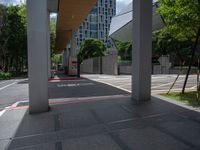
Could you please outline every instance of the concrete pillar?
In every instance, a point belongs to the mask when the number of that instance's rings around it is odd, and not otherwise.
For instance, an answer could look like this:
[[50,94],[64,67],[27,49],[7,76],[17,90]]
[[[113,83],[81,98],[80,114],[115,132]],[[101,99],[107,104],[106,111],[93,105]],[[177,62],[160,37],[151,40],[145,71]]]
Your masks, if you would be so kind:
[[71,50],[70,57],[76,57],[77,55],[77,47],[76,40],[75,33],[74,31],[72,35],[74,36],[72,36],[71,45]]
[[48,28],[47,30],[48,24],[48,14],[49,16],[47,9],[47,0],[27,0],[27,9],[28,25],[27,29],[28,37],[28,55],[29,77],[29,97],[30,113],[37,113],[44,112],[49,110],[48,99],[48,58],[47,54],[48,46],[48,38],[47,34]]
[[48,78],[52,77],[51,76],[51,48],[50,33],[50,12],[48,12],[47,19],[48,23],[47,24],[47,37],[48,43],[47,44],[48,48],[47,52],[48,58]]
[[66,67],[67,65],[67,59],[66,61],[67,57],[67,50],[65,50],[67,49],[63,50],[62,55],[62,67]]
[[132,57],[133,61],[132,62],[132,98],[135,103],[138,103],[142,101],[146,101],[151,99],[151,72],[152,43],[152,0],[133,0],[133,44]]

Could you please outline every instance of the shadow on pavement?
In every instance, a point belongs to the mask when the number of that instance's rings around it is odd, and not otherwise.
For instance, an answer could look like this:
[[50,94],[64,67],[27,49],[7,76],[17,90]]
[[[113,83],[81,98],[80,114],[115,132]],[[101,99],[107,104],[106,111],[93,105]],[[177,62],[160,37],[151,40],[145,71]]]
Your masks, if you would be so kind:
[[[10,142],[8,150],[89,150],[131,150],[135,149],[140,150],[189,150],[200,149],[200,114],[160,100],[155,98],[150,102],[143,103],[139,105],[134,105],[128,96],[121,98],[110,98],[106,100],[86,102],[82,102],[74,104],[54,105],[51,106],[51,111],[46,113],[40,114],[30,115],[26,111],[19,126],[15,135],[9,138]],[[11,116],[15,115],[17,109],[9,112]],[[9,124],[14,124],[15,120],[9,120]]]

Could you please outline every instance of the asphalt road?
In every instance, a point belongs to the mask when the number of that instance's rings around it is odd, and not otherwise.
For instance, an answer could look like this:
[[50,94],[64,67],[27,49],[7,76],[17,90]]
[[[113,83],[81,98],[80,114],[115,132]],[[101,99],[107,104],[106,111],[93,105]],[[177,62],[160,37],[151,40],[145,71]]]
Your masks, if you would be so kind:
[[[131,90],[131,76],[129,75],[111,76],[113,75],[91,75],[87,74],[89,75],[83,75],[83,77],[99,82],[107,84],[118,88],[123,89],[130,92]],[[177,75],[152,75],[152,83],[151,87],[152,95],[156,94],[165,93],[168,91],[175,79],[176,79]],[[197,80],[197,76],[195,75],[190,75],[188,81],[186,88],[187,91],[196,89]],[[181,91],[182,89],[185,78],[185,75],[181,75],[176,82],[176,83],[171,91]]]
[[[52,99],[61,98],[59,99],[66,98],[79,97],[102,96],[116,95],[120,95],[126,94],[131,91],[131,75],[110,76],[112,75],[83,75],[81,76],[87,78],[87,79],[76,81],[58,81],[49,83],[49,98]],[[28,101],[28,83],[27,79],[14,79],[10,80],[0,81],[0,111],[4,109],[5,107],[10,106],[20,101]],[[163,93],[167,92],[177,75],[152,75],[152,94],[156,94]],[[187,86],[187,90],[196,90],[196,75],[190,75]],[[181,75],[175,85],[172,91],[180,91],[182,87],[184,80],[185,76]],[[125,90],[125,93],[119,88]],[[112,87],[117,87],[117,89]]]
[[13,104],[19,101],[29,100],[28,99],[28,86],[27,79],[14,79],[10,80],[6,80],[0,81],[0,110],[4,109],[4,108]]

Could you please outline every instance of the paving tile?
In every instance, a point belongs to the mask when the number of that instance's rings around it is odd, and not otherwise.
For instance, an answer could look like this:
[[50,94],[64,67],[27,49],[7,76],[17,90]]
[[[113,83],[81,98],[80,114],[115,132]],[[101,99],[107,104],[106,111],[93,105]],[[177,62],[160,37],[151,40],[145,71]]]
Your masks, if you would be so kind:
[[98,108],[94,110],[96,117],[100,119],[101,120],[106,123],[118,121],[123,120],[130,119],[134,117],[137,117],[135,116],[134,116],[123,109],[117,105],[113,105],[109,107],[105,107],[102,109],[103,108]]
[[67,140],[63,141],[63,149],[70,150],[121,150],[119,146],[107,135],[94,135],[96,136],[91,136],[79,138]]
[[200,125],[198,121],[200,114],[195,112],[191,112],[173,105],[166,102],[156,100],[138,105],[134,105],[129,98],[110,98],[112,99],[105,100],[72,104],[56,105],[52,106],[51,112],[33,115],[26,113],[22,120],[14,138],[11,143],[8,150],[18,149],[21,150],[65,150],[121,150],[119,149],[128,150],[189,150],[189,149],[193,150],[200,149]]
[[140,129],[135,129],[131,128],[122,130],[118,132],[119,138],[128,146],[130,150],[182,150],[188,148],[188,146],[183,143],[180,142],[173,138],[168,135],[161,132],[160,131],[150,127],[146,127],[148,128]]
[[18,129],[18,131],[16,135],[15,135],[16,137],[25,136],[29,135],[27,136],[38,134],[42,134],[54,131],[55,129],[55,122],[54,124],[55,116],[53,115],[39,115],[41,114],[30,115],[27,113],[25,117],[23,119]]
[[190,120],[184,119],[186,120],[178,121],[171,121],[164,123],[158,125],[165,129],[166,129],[167,133],[173,135],[179,139],[183,140],[184,142],[189,144],[200,149],[200,124],[196,122],[194,122]]
[[11,150],[59,150],[57,149],[56,148],[56,144],[54,143],[45,143],[45,144],[30,146],[29,146],[18,148],[14,148]]
[[75,111],[66,112],[68,113],[63,113],[59,115],[60,127],[60,129],[74,128],[83,127],[91,126],[97,124],[98,124],[98,122],[89,110],[85,111],[73,110]]

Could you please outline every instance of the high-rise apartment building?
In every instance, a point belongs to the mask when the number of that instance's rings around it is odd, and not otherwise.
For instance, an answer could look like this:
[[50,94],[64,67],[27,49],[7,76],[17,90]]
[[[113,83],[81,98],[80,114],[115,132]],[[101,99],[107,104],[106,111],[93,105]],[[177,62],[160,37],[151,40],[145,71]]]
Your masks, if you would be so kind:
[[98,0],[96,4],[93,8],[88,16],[78,30],[76,34],[76,43],[79,48],[82,42],[85,38],[96,38],[104,42],[107,47],[109,48],[113,46],[111,39],[108,37],[110,25],[112,17],[116,14],[116,0]]

